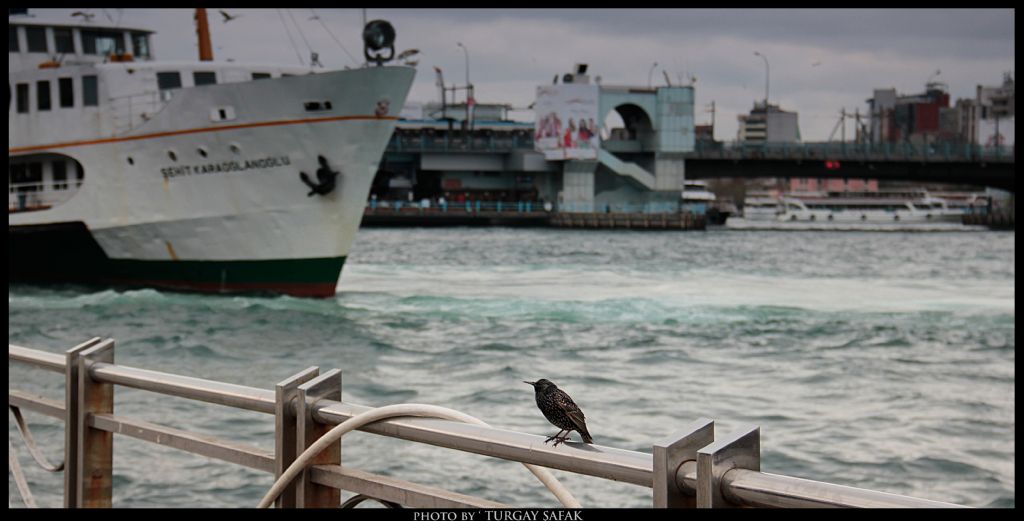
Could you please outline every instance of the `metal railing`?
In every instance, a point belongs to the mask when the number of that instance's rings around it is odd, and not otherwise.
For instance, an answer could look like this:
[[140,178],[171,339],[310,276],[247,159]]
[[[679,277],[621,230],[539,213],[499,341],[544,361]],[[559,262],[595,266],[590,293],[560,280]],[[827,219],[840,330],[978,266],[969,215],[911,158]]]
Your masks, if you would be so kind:
[[[65,421],[65,507],[111,507],[113,439],[115,433],[267,472],[280,476],[298,455],[332,427],[372,408],[341,401],[341,372],[335,368],[322,374],[313,366],[275,385],[273,391],[123,366],[114,363],[114,340],[93,338],[60,355],[9,344],[9,362],[25,363],[66,376],[64,403],[9,388],[9,407],[30,410]],[[678,435],[652,444],[652,454],[588,444],[585,451],[565,444],[558,448],[546,444],[541,436],[439,419],[404,417],[367,424],[360,431],[653,488],[653,507],[954,507],[958,505],[760,472],[760,429],[753,426],[716,438],[713,420],[702,418],[683,428]],[[484,508],[507,507],[489,500],[341,466],[340,451],[325,451],[277,501],[278,507],[338,507],[341,489],[358,495],[345,503],[351,506],[369,497],[383,503],[422,508]],[[115,385],[268,414],[275,415],[275,452],[268,452],[256,447],[112,414]]]
[[453,131],[454,132],[421,133],[395,132],[389,141],[386,150],[392,152],[510,152],[514,150],[533,150],[534,146],[532,132],[523,134],[501,133],[482,134]]
[[599,202],[568,202],[558,203],[551,201],[486,201],[476,200],[440,203],[434,200],[424,205],[421,201],[381,200],[370,199],[366,204],[366,210],[372,214],[393,213],[446,214],[500,213],[524,214],[569,212],[576,213],[590,213],[594,212],[615,213],[652,214],[677,213],[680,211],[681,204],[673,201],[603,203]]
[[[898,161],[965,162],[996,161],[1012,163],[1015,159],[1015,145],[987,146],[950,142],[920,144],[908,143],[803,142],[789,143],[731,143],[696,141],[693,151],[685,153],[687,157],[697,159],[797,159]],[[494,132],[487,134],[457,130],[449,131],[421,132],[399,131],[393,134],[387,146],[387,152],[510,152],[514,150],[534,150],[534,139],[532,133]],[[611,139],[602,142],[602,148],[615,152],[635,152],[654,151],[652,145],[629,139]]]
[[899,143],[806,142],[790,143],[769,143],[757,144],[743,143],[713,144],[697,141],[694,150],[686,155],[692,158],[752,159],[794,159],[900,161],[963,162],[995,161],[1012,162],[1015,158],[1015,146],[985,146],[966,144],[942,143],[923,144]]

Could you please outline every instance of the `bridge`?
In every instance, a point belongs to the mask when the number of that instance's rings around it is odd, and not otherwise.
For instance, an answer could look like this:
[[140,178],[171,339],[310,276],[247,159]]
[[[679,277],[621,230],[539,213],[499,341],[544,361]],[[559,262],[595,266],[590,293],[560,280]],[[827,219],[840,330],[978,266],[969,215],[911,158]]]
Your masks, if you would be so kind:
[[883,180],[960,184],[991,187],[1015,192],[1014,162],[1016,150],[1012,147],[983,147],[968,145],[938,144],[927,146],[915,146],[909,143],[891,144],[865,144],[834,142],[818,143],[773,144],[756,146],[742,145],[712,147],[698,142],[694,152],[685,155],[687,178],[702,179],[721,177],[748,177],[863,178]]
[[[863,144],[840,142],[762,144],[758,145],[697,142],[693,151],[682,154],[679,158],[685,161],[685,177],[689,179],[777,177],[801,178],[863,178],[893,181],[971,185],[1015,191],[1015,147],[985,147],[944,143],[923,146],[904,143]],[[430,133],[405,130],[394,134],[386,150],[385,163],[405,160],[422,162],[422,155],[447,156],[452,165],[464,164],[466,169],[476,169],[481,155],[489,157],[494,165],[513,171],[550,172],[561,170],[555,165],[546,163],[540,154],[534,151],[532,133],[466,132],[459,131]],[[654,176],[629,159],[656,152],[640,142],[613,138],[602,143],[600,162],[621,175],[648,187],[654,187]]]

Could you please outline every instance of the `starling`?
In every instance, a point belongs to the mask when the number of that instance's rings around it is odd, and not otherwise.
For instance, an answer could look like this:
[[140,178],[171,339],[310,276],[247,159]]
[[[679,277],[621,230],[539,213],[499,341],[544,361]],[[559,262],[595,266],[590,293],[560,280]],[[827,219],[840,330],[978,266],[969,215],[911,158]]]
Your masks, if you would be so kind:
[[[523,382],[534,386],[536,403],[547,420],[561,429],[557,434],[546,439],[545,443],[555,439],[555,446],[567,440],[570,433],[574,430],[578,431],[584,443],[592,444],[593,440],[586,428],[584,414],[574,402],[570,396],[560,389],[553,383],[545,379],[541,379],[535,382]],[[566,436],[560,436],[564,430]]]

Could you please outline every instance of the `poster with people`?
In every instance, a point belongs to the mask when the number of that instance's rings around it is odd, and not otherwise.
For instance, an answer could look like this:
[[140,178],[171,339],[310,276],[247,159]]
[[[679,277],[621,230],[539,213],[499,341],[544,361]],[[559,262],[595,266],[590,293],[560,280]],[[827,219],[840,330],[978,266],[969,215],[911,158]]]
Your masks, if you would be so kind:
[[535,149],[544,154],[547,160],[581,159],[596,159],[600,141],[599,115],[598,114],[599,86],[587,84],[562,84],[538,87],[535,105]]

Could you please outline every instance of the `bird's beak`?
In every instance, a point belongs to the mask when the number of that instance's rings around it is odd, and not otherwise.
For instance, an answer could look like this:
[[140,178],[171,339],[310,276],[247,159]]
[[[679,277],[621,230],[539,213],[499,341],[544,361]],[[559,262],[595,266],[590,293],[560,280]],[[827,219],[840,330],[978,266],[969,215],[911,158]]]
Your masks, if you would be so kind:
[[530,385],[535,386],[536,384],[536,382],[523,381],[523,383],[526,383]]

